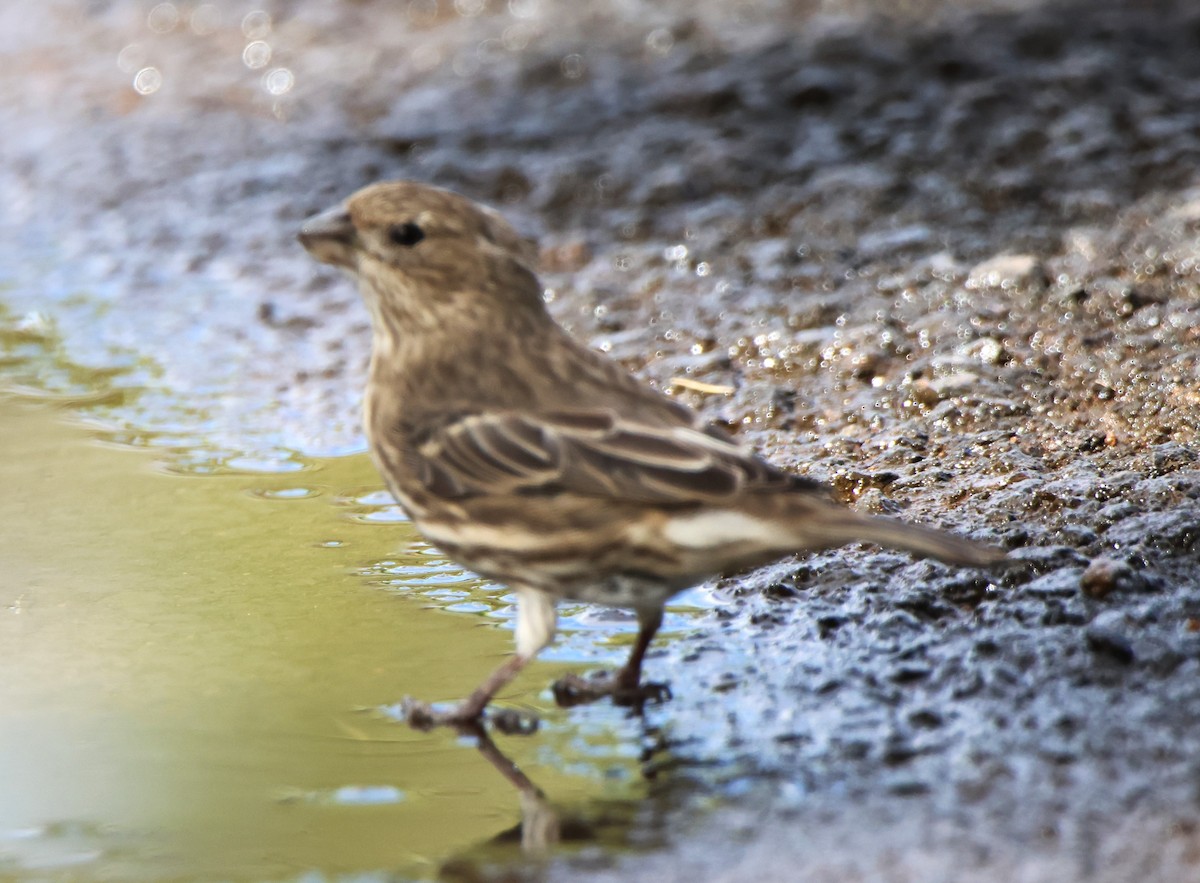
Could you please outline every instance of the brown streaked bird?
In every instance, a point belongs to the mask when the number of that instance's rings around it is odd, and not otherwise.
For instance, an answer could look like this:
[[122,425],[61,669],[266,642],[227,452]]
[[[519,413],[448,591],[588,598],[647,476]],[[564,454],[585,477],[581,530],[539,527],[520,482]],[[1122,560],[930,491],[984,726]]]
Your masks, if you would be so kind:
[[535,269],[536,253],[499,214],[452,192],[413,182],[376,183],[304,224],[298,238],[312,255],[355,276],[372,318],[373,346],[364,404],[366,433],[375,465],[418,530],[445,555],[479,574],[510,586],[517,593],[516,652],[458,706],[445,712],[410,702],[408,719],[418,726],[476,721],[490,701],[554,636],[560,598],[634,609],[641,629],[627,663],[609,680],[564,679],[564,695],[603,695],[633,702],[641,692],[641,665],[669,597],[714,575],[755,567],[796,552],[862,542],[897,548],[953,564],[982,568],[1004,558],[1000,551],[930,528],[855,513],[833,500],[821,484],[775,468],[690,409],[637,381],[619,365],[571,338],[547,313]]

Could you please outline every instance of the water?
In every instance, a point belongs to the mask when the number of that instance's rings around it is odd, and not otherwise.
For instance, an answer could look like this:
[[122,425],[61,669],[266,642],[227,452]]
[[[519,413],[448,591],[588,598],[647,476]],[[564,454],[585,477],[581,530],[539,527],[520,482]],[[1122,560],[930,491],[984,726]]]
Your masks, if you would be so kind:
[[[456,855],[520,825],[533,799],[539,826],[560,813],[587,815],[591,800],[632,808],[641,791],[639,722],[602,708],[572,723],[553,707],[546,686],[565,666],[537,663],[502,698],[501,705],[541,714],[545,723],[535,739],[503,738],[500,746],[551,799],[514,789],[503,763],[450,732],[415,733],[396,720],[395,704],[407,693],[438,701],[464,696],[510,648],[507,597],[433,556],[406,523],[372,523],[344,501],[376,480],[365,456],[307,461],[302,473],[225,473],[181,478],[152,447],[123,445],[52,400],[0,395],[0,561],[0,782],[0,870],[20,880],[67,873],[78,879],[156,880],[170,878],[281,879],[312,869],[328,874],[385,870],[422,878]],[[605,658],[600,632],[590,642],[594,657]],[[404,588],[406,567],[416,579]],[[520,842],[503,848],[519,856]]]

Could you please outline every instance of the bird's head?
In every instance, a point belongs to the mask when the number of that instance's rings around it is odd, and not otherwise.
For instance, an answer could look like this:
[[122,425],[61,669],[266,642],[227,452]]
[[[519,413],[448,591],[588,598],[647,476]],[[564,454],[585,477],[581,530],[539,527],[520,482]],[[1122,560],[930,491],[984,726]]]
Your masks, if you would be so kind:
[[448,305],[461,312],[464,307],[477,314],[516,309],[543,309],[540,288],[534,273],[537,252],[530,242],[519,235],[498,213],[451,191],[407,181],[378,182],[357,192],[341,204],[304,222],[298,240],[316,259],[343,269],[356,277],[375,319],[390,318],[402,326],[434,322]]

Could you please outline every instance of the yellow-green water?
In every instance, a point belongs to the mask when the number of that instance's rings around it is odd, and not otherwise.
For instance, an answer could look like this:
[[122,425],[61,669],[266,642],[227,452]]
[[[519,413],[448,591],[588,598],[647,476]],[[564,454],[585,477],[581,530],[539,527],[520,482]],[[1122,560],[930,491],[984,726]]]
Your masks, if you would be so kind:
[[[437,565],[406,523],[372,523],[354,501],[379,482],[365,456],[318,461],[298,473],[180,476],[164,471],[154,452],[103,441],[111,436],[79,423],[73,412],[38,400],[0,396],[0,842],[0,876],[33,879],[63,873],[74,879],[292,878],[311,868],[329,876],[370,869],[424,877],[445,860],[520,824],[522,799],[468,740],[447,732],[415,733],[386,712],[407,693],[437,700],[464,696],[509,650],[512,639],[496,614],[504,597]],[[545,688],[562,663],[534,665],[504,697],[504,704],[540,712],[546,723],[536,737],[501,740],[501,745],[559,807],[581,807],[598,798],[621,800],[639,795],[636,724],[612,712],[592,721],[552,710]],[[444,570],[478,613],[449,612],[421,592],[379,585],[380,575],[408,568],[418,575]]]

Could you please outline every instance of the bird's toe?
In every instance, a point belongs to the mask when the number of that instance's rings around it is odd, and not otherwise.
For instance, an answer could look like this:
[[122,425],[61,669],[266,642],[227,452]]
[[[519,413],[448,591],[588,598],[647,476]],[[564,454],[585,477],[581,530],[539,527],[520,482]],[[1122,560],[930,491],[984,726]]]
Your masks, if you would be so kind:
[[465,703],[445,709],[439,708],[422,701],[406,698],[402,706],[405,721],[414,729],[428,731],[437,727],[446,726],[461,728],[474,728],[482,725],[482,708],[477,708],[469,703]]
[[655,704],[662,704],[673,698],[668,683],[645,682],[632,687],[618,685],[613,692],[613,702],[618,705],[625,706],[641,707],[648,703]]
[[668,685],[660,683],[639,683],[630,685],[621,678],[619,673],[597,672],[587,677],[571,674],[558,679],[552,687],[556,703],[561,707],[570,707],[591,702],[604,697],[611,697],[615,705],[629,707],[641,707],[648,702],[658,704],[671,699],[671,692]]
[[600,672],[586,678],[573,674],[566,675],[553,682],[552,689],[556,703],[561,707],[566,708],[588,703],[604,696],[611,695],[613,691],[613,679],[611,673]]

